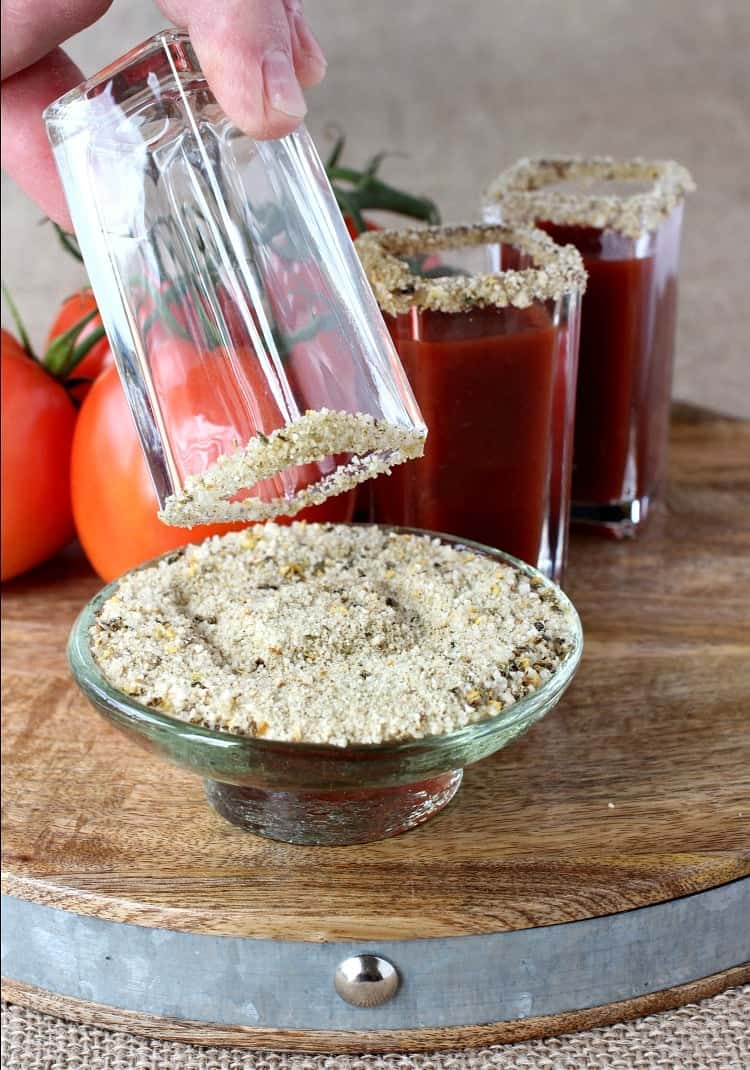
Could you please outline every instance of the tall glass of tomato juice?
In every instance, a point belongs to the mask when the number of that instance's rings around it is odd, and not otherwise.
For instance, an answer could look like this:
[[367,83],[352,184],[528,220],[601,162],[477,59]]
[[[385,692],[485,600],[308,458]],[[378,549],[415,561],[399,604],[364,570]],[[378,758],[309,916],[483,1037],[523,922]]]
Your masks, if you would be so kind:
[[475,226],[383,232],[358,238],[357,247],[429,430],[424,458],[372,484],[374,516],[380,522],[415,526],[466,537],[501,549],[536,566],[555,580],[561,579],[566,553],[580,295],[586,280],[580,256],[573,248],[560,249],[543,233],[527,228]]
[[665,472],[676,316],[679,250],[684,196],[694,187],[689,173],[674,162],[637,159],[618,161],[605,157],[522,160],[501,174],[485,194],[484,215],[489,222],[514,221],[538,225],[560,243],[573,243],[581,252],[589,278],[582,311],[572,485],[572,520],[620,536],[633,535],[662,493]]

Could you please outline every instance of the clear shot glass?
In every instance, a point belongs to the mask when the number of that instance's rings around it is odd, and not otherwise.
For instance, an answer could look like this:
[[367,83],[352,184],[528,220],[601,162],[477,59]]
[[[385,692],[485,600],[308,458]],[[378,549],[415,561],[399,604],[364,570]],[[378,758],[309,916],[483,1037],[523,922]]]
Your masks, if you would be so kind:
[[154,483],[163,520],[183,527],[209,521],[254,520],[294,513],[422,453],[426,429],[391,340],[366,281],[312,141],[304,128],[276,141],[255,141],[235,127],[216,104],[186,34],[165,30],[51,105],[44,116],[78,239]]
[[422,459],[372,484],[374,518],[383,523],[421,527],[470,539],[504,550],[559,582],[566,558],[580,299],[586,281],[581,257],[573,247],[560,248],[544,233],[525,227],[475,225],[372,232],[357,239],[357,248],[431,433]]
[[688,172],[675,162],[638,159],[615,161],[608,157],[523,159],[501,174],[485,193],[483,214],[486,221],[538,225],[560,243],[573,243],[581,252],[589,278],[582,313],[572,485],[572,520],[622,536],[633,535],[664,488],[677,303],[679,252],[684,196],[695,187]]

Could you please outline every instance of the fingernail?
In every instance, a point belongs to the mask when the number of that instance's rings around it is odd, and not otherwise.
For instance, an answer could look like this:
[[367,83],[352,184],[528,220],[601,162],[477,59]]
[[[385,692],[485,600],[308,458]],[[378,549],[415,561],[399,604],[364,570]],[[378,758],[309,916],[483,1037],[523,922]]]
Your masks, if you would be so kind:
[[306,103],[298,82],[289,56],[280,49],[266,54],[263,65],[263,71],[265,90],[268,102],[273,109],[294,118],[303,118],[307,110]]
[[320,67],[323,74],[327,68],[327,60],[315,36],[303,16],[300,15],[295,18],[295,26],[300,47],[307,57]]

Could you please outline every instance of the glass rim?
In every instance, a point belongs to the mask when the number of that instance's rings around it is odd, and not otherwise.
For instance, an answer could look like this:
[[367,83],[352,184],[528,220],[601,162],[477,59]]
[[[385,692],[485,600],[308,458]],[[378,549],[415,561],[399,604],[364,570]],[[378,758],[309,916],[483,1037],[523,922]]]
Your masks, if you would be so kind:
[[102,605],[115,592],[122,577],[149,568],[167,556],[185,551],[186,547],[168,551],[130,570],[102,588],[85,606],[72,626],[67,646],[68,665],[74,678],[87,697],[110,708],[135,725],[149,725],[173,731],[188,730],[192,737],[203,739],[209,745],[240,749],[256,749],[263,754],[280,752],[295,756],[324,754],[329,758],[350,759],[353,752],[372,756],[454,748],[457,744],[491,735],[500,727],[509,727],[528,720],[535,713],[553,703],[565,690],[580,663],[583,649],[583,630],[577,610],[563,590],[534,567],[498,549],[458,536],[405,526],[371,524],[385,531],[434,538],[459,550],[463,549],[511,566],[555,591],[556,596],[570,614],[574,627],[572,647],[552,676],[533,692],[494,716],[469,724],[449,733],[378,743],[350,743],[343,747],[334,744],[284,741],[237,734],[209,728],[152,709],[116,688],[107,681],[91,651],[89,633],[95,617]]
[[[521,223],[476,223],[422,228],[387,229],[364,232],[356,240],[355,245],[381,310],[391,315],[397,315],[415,308],[452,313],[469,311],[473,307],[527,307],[535,301],[556,300],[568,293],[584,293],[587,276],[581,255],[573,245],[560,245],[540,229]],[[408,258],[481,245],[507,245],[531,257],[532,267],[445,276],[425,276],[414,270]]]
[[[243,447],[223,456],[203,471],[186,476],[175,491],[160,505],[159,518],[167,525],[190,528],[200,524],[267,520],[282,516],[292,517],[304,509],[351,490],[367,480],[391,471],[395,467],[422,456],[428,432],[426,425],[415,417],[410,426],[403,426],[363,413],[319,409],[309,410],[266,435],[259,432]],[[332,471],[289,494],[280,494],[268,499],[253,495],[236,498],[243,492],[304,465],[319,464],[340,455],[349,456],[349,460],[337,461]]]
[[[576,225],[615,230],[627,237],[636,238],[657,228],[696,187],[690,172],[676,161],[635,157],[619,159],[609,156],[560,156],[523,157],[498,175],[482,194],[485,210],[500,206],[507,220],[531,225],[541,222],[563,225]],[[609,193],[589,194],[586,190],[572,191],[547,188],[558,183],[576,179],[591,182],[617,182],[638,181],[651,183],[649,190],[630,193]]]

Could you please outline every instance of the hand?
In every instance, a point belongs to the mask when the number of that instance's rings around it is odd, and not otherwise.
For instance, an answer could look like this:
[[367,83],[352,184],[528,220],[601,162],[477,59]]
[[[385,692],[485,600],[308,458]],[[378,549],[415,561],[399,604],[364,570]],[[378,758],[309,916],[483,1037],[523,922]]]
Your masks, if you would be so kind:
[[[254,138],[274,138],[293,131],[307,111],[302,91],[323,79],[327,62],[301,12],[301,0],[157,0],[158,6],[175,25],[187,29],[209,83],[221,106],[235,123]],[[68,230],[72,227],[41,117],[46,106],[82,81],[84,76],[59,45],[104,15],[112,0],[11,0],[2,0],[2,165],[43,211]]]

